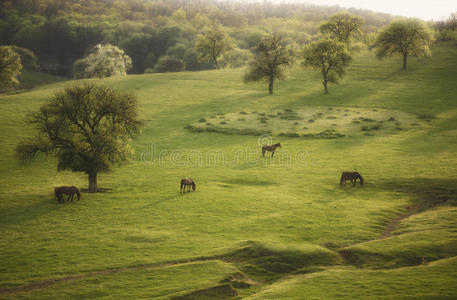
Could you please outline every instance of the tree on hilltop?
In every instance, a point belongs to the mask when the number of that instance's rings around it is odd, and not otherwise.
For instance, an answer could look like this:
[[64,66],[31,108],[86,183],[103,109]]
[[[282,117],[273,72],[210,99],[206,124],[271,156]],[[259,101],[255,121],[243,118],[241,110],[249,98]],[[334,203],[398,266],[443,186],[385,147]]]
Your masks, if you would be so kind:
[[403,19],[394,21],[383,30],[379,34],[375,42],[376,53],[376,57],[380,59],[395,53],[400,53],[403,58],[403,69],[407,69],[407,60],[409,56],[420,57],[427,57],[431,55],[430,46],[433,41],[433,35],[430,29],[423,22],[416,19]]
[[50,153],[56,155],[58,162],[58,170],[70,170],[76,172],[85,172],[89,179],[89,192],[97,192],[97,173],[110,171],[114,165],[126,162],[131,151],[129,144],[129,138],[140,129],[141,123],[138,119],[137,112],[137,101],[135,96],[119,92],[111,88],[87,84],[73,87],[58,93],[46,103],[35,113],[29,118],[29,123],[37,128],[38,132],[36,136],[30,139],[20,142],[15,150],[21,162],[29,162],[40,153]]
[[252,60],[249,64],[248,70],[243,79],[246,82],[255,81],[259,81],[263,79],[267,79],[269,87],[269,94],[273,94],[273,89],[274,81],[285,77],[285,67],[289,66],[295,62],[295,51],[285,43],[282,36],[274,32],[273,34],[262,39],[254,49],[254,56]]
[[319,29],[322,33],[327,35],[331,38],[343,43],[349,46],[353,39],[362,35],[361,29],[360,29],[364,22],[364,19],[360,17],[351,15],[347,13],[340,13],[334,15],[330,17],[328,21],[320,25]]
[[303,53],[304,58],[303,65],[306,66],[310,66],[317,70],[321,71],[323,78],[323,84],[325,93],[328,94],[328,88],[327,86],[328,82],[338,83],[338,77],[342,77],[345,73],[345,69],[352,60],[352,59],[344,43],[331,39],[323,39],[314,42],[306,46]]

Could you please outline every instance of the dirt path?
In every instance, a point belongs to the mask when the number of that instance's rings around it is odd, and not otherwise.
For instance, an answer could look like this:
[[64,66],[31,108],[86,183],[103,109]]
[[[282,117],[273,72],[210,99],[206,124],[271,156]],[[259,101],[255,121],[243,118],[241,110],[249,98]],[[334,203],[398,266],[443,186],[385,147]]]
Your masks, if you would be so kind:
[[418,205],[414,205],[412,206],[408,206],[406,209],[406,213],[403,214],[391,220],[385,230],[378,239],[381,239],[389,237],[393,231],[398,227],[399,222],[413,215],[418,213],[420,210],[420,206]]

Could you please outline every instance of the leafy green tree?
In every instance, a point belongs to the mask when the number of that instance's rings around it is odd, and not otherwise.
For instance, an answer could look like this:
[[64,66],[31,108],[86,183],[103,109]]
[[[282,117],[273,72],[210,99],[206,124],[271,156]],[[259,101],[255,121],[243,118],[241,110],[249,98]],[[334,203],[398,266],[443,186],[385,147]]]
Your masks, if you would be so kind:
[[195,46],[195,51],[197,54],[200,61],[212,61],[217,69],[220,69],[219,59],[225,52],[231,48],[230,38],[218,27],[213,27],[205,33],[198,36]]
[[148,45],[151,38],[149,35],[136,33],[130,37],[120,43],[120,46],[125,52],[132,60],[133,65],[132,70],[133,73],[144,73],[144,63],[147,56],[150,52]]
[[342,77],[345,73],[345,69],[352,60],[352,59],[344,43],[331,39],[321,39],[306,46],[303,53],[304,58],[303,65],[306,66],[310,66],[317,70],[321,71],[323,78],[323,84],[325,93],[328,94],[328,88],[327,86],[328,82],[338,83],[338,77]]
[[9,89],[19,82],[17,78],[20,74],[22,67],[20,55],[11,49],[11,47],[5,46],[0,46],[0,91]]
[[101,78],[105,77],[126,75],[126,73],[132,66],[132,62],[129,56],[125,55],[124,51],[115,46],[108,44],[103,45],[99,44],[93,48],[89,54],[85,58],[75,61],[74,66],[74,78],[91,78],[96,77]]
[[14,46],[10,46],[11,50],[12,50],[18,54],[19,54],[23,68],[27,70],[36,70],[38,67],[37,62],[37,58],[33,52],[28,49],[22,47]]
[[219,64],[225,68],[227,67],[232,68],[239,68],[244,66],[249,62],[252,57],[252,53],[248,50],[244,49],[241,49],[236,47],[226,52],[222,57]]
[[175,72],[183,71],[185,66],[184,63],[181,59],[175,57],[165,55],[159,58],[153,70],[153,71],[158,73]]
[[433,35],[430,29],[422,21],[415,19],[402,19],[391,22],[384,30],[382,30],[379,34],[375,42],[376,53],[376,57],[380,59],[395,53],[400,53],[403,58],[403,69],[407,69],[407,62],[408,56],[421,57],[427,57],[431,55],[430,46],[433,41]]
[[295,51],[285,43],[281,35],[274,33],[271,35],[263,38],[254,49],[254,55],[249,65],[248,71],[244,74],[244,82],[259,81],[263,79],[267,79],[269,86],[269,94],[273,94],[273,85],[275,80],[284,79],[285,77],[285,67],[289,66],[295,62]]
[[142,126],[137,115],[137,101],[135,96],[119,92],[111,88],[89,84],[70,88],[58,93],[40,108],[40,110],[31,116],[29,122],[38,129],[37,135],[33,138],[20,142],[16,149],[19,159],[23,162],[29,162],[40,153],[52,153],[58,158],[58,170],[70,170],[76,172],[85,172],[89,178],[89,192],[97,192],[97,173],[110,171],[114,165],[126,162],[131,151],[129,145],[129,138]]
[[327,35],[331,38],[343,43],[349,46],[352,40],[357,37],[361,36],[362,33],[360,29],[364,22],[363,18],[345,13],[341,13],[331,16],[327,22],[321,24],[319,28],[322,33]]

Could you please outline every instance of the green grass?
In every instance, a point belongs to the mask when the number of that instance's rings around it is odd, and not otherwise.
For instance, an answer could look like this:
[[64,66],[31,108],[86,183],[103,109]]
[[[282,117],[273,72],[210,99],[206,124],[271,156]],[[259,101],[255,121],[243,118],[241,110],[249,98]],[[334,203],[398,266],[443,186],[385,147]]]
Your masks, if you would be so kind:
[[[55,92],[76,83],[71,81],[53,83],[22,93],[0,96],[0,250],[0,289],[12,288],[74,275],[99,274],[38,287],[34,290],[0,294],[0,298],[71,299],[131,297],[143,298],[184,296],[188,298],[209,297],[215,292],[221,299],[232,297],[232,289],[241,297],[276,298],[359,298],[456,297],[456,230],[457,127],[456,82],[457,50],[446,45],[433,48],[433,57],[423,61],[411,60],[408,70],[402,70],[398,58],[378,62],[367,52],[356,58],[339,86],[330,85],[330,95],[324,95],[318,72],[298,68],[291,70],[289,80],[277,83],[274,96],[268,95],[265,84],[242,84],[243,70],[229,70],[138,75],[93,81],[136,93],[145,127],[132,142],[135,153],[131,163],[99,176],[99,187],[111,189],[104,193],[82,195],[81,201],[59,205],[52,200],[53,186],[68,184],[87,187],[85,174],[57,171],[55,158],[43,156],[29,166],[18,165],[13,151],[18,141],[35,133],[25,122],[26,115],[34,111]],[[262,141],[281,142],[282,148],[272,157],[261,158],[258,136],[239,134],[243,127],[262,132],[272,130],[274,136],[261,136]],[[338,186],[342,170],[357,170],[365,177],[364,187]],[[420,204],[422,210],[408,218],[402,219],[389,237],[379,239],[391,220],[408,211],[407,206]],[[281,132],[316,134],[333,128],[346,136],[332,139],[277,136]],[[197,192],[179,195],[179,179],[192,176],[197,182]],[[232,133],[184,130],[187,125],[206,127],[207,122]],[[368,126],[371,136],[364,135],[361,126]],[[103,275],[105,270],[121,270]],[[174,263],[161,267],[154,264]]]

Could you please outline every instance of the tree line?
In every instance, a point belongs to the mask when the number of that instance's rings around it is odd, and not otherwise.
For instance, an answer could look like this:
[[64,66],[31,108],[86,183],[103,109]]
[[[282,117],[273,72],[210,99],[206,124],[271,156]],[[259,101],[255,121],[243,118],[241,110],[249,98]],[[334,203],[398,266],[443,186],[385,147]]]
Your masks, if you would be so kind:
[[[300,4],[248,3],[232,1],[200,0],[196,1],[178,0],[75,0],[71,1],[53,0],[5,0],[0,5],[0,45],[15,45],[31,50],[38,58],[40,70],[52,74],[63,76],[72,76],[74,71],[74,62],[86,56],[89,50],[99,44],[110,44],[122,49],[132,60],[132,66],[127,72],[133,73],[158,72],[211,69],[219,67],[237,67],[243,65],[250,49],[257,45],[261,38],[273,29],[280,30],[285,38],[297,44],[302,45],[315,39],[318,33],[318,25],[332,15],[341,10],[337,7],[328,7]],[[201,35],[211,31],[216,24],[220,31],[228,37],[227,46],[228,50],[218,61],[206,53],[199,52],[198,41],[202,39]],[[366,20],[362,29],[365,33],[374,32],[391,21],[392,16],[361,10],[351,10],[350,13],[362,16]]]

